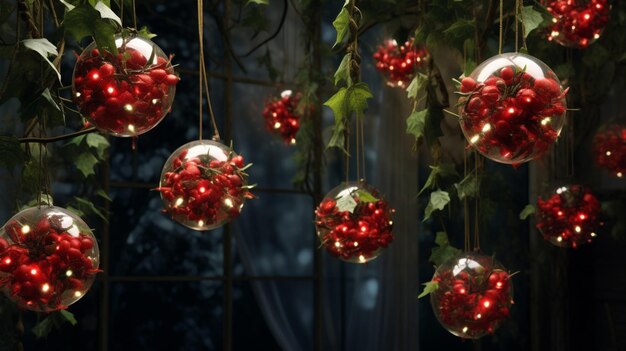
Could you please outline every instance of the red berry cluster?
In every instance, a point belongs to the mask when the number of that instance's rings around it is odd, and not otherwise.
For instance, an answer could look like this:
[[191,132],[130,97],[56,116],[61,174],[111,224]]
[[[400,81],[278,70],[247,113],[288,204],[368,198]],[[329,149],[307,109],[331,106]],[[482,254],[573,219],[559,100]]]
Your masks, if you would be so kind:
[[615,123],[616,124],[611,124],[601,130],[595,135],[594,142],[594,158],[597,165],[609,170],[613,174],[621,179],[626,173],[626,126]]
[[388,84],[393,87],[404,87],[408,86],[415,75],[417,70],[425,66],[429,58],[429,54],[425,47],[419,46],[415,46],[412,39],[399,46],[395,40],[388,40],[382,45],[378,49],[373,56],[376,62],[376,69],[384,75]]
[[[65,229],[65,215],[55,211],[55,214],[49,213],[33,220],[27,215],[18,214],[5,224],[0,241],[0,284],[4,289],[5,293],[21,307],[36,311],[51,311],[63,309],[80,298],[91,285],[98,270],[97,263],[98,259],[96,243],[91,232],[80,231],[74,223]],[[40,211],[37,209],[29,209],[25,211]]]
[[[117,136],[135,136],[146,132],[156,126],[170,110],[179,77],[175,74],[170,61],[155,44],[139,37],[116,39],[121,44],[118,48],[119,53],[115,55],[107,51],[100,52],[93,44],[82,53],[75,66],[73,82],[74,99],[79,111],[93,123],[97,128]],[[151,50],[145,49],[146,44]]]
[[585,48],[598,39],[608,22],[610,13],[610,6],[607,0],[558,0],[550,2],[547,8],[549,12],[553,15],[553,23],[548,34],[548,40],[553,40],[566,47]]
[[239,215],[245,199],[255,198],[246,182],[248,175],[244,172],[250,165],[244,166],[244,158],[231,151],[214,148],[223,157],[216,159],[213,151],[198,155],[189,148],[183,147],[182,151],[175,152],[164,168],[160,185],[157,189],[161,194],[165,204],[164,212],[170,214],[173,219],[186,226],[198,230],[206,230],[216,228],[230,221]]
[[597,234],[598,230],[602,224],[600,217],[601,205],[596,196],[587,188],[581,185],[576,184],[574,185],[560,187],[550,196],[545,200],[538,198],[537,203],[537,222],[536,226],[545,239],[558,246],[571,247],[575,248],[582,244],[590,242]]
[[[342,200],[335,197],[326,197],[315,210],[318,235],[323,245],[331,255],[346,261],[364,263],[377,257],[381,250],[389,245],[393,239],[391,215],[395,210],[389,208],[388,203],[381,199],[376,199],[377,193],[373,191],[370,192],[362,188],[358,190],[355,189],[348,194],[342,196],[350,196],[356,203],[352,211],[342,210],[338,205]],[[367,201],[361,198],[366,191]]]
[[460,258],[455,258],[451,264],[447,263],[438,268],[432,280],[438,284],[437,288],[431,295],[431,300],[434,312],[443,326],[454,335],[464,338],[476,339],[488,334],[492,334],[504,320],[509,317],[512,303],[512,285],[510,280],[511,276],[491,257],[479,255],[471,255]]
[[545,153],[556,140],[563,125],[563,117],[566,110],[565,96],[567,91],[562,91],[559,83],[555,77],[536,78],[513,64],[497,70],[483,81],[477,82],[473,77],[467,77],[462,80],[460,90],[462,96],[459,100],[462,129],[471,144],[487,157],[502,163],[520,163],[537,157]]
[[271,132],[279,135],[286,144],[296,144],[296,135],[300,127],[298,107],[301,97],[300,93],[293,93],[290,89],[282,92],[280,97],[274,97],[267,101],[263,110],[263,116],[265,120],[266,128]]

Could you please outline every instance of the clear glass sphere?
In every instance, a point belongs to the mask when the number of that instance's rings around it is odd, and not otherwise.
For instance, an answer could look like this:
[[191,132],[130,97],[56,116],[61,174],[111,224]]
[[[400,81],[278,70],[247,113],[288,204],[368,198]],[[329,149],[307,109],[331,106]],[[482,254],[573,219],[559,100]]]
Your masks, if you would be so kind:
[[545,153],[556,140],[565,122],[566,102],[564,91],[558,78],[550,68],[538,59],[528,55],[517,53],[507,53],[492,57],[477,67],[470,76],[461,81],[459,105],[461,129],[469,143],[482,154],[493,161],[509,164],[519,164],[539,157]]
[[365,263],[376,258],[381,252],[393,240],[392,229],[393,223],[391,218],[394,211],[382,197],[377,189],[364,182],[348,182],[340,185],[331,190],[324,198],[315,211],[317,234],[322,244],[330,254],[342,260],[355,263]]
[[245,199],[254,197],[248,190],[246,169],[243,158],[221,143],[209,140],[200,140],[185,144],[172,153],[166,162],[161,173],[160,184],[158,189],[164,202],[164,212],[168,214],[176,221],[194,230],[209,230],[217,228],[229,222],[239,215],[243,207]]
[[549,29],[548,36],[548,40],[556,42],[563,46],[573,48],[584,49],[601,37],[601,35],[607,25],[609,20],[611,7],[608,0],[557,0],[549,2],[547,9],[553,17],[552,23]]
[[513,290],[511,276],[500,263],[490,256],[471,253],[464,253],[446,262],[438,267],[431,281],[438,283],[437,289],[430,294],[433,311],[442,326],[451,333],[461,338],[474,339],[493,333],[510,314],[510,309],[513,302]]
[[99,251],[97,242],[89,226],[76,215],[62,208],[49,206],[39,208],[33,207],[21,211],[8,220],[0,230],[0,281],[2,281],[2,291],[19,306],[32,311],[47,312],[63,309],[80,299],[90,288],[98,272],[99,260]]
[[414,40],[410,39],[400,46],[395,39],[385,40],[384,44],[380,45],[377,50],[373,55],[376,65],[376,69],[383,74],[388,85],[392,87],[397,87],[406,88],[411,83],[417,72],[426,66],[430,58],[429,53],[425,47],[421,45],[414,45]]
[[626,174],[626,123],[622,122],[614,121],[606,124],[594,135],[593,150],[594,161],[598,167],[608,170],[614,176],[621,178]]
[[273,96],[266,101],[262,114],[265,121],[266,129],[272,133],[277,135],[287,144],[292,145],[296,145],[296,136],[300,128],[300,123],[301,113],[298,108],[302,95],[298,92],[294,92],[291,90],[285,90],[278,96]]
[[537,199],[537,228],[546,240],[557,246],[575,248],[583,244],[590,243],[596,236],[603,223],[601,219],[601,203],[589,188],[579,184],[560,185],[548,194]]
[[74,101],[82,115],[88,119],[90,123],[103,132],[120,137],[130,137],[142,134],[155,127],[171,109],[175,93],[175,87],[179,80],[171,64],[170,60],[160,48],[152,41],[135,35],[124,37],[117,35],[115,41],[118,52],[117,56],[107,51],[101,52],[96,46],[95,42],[89,45],[80,56],[74,68],[72,85]]

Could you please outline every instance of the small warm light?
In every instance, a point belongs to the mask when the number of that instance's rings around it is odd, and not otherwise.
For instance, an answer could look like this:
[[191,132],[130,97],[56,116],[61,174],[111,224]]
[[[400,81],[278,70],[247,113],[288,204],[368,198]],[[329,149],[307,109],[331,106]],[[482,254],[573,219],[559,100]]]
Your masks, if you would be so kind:
[[465,333],[468,331],[468,327],[466,325],[464,328],[463,326],[462,332]]
[[358,242],[355,241],[354,244],[355,247],[358,247],[359,243],[358,245]]
[[482,132],[485,133],[491,130],[491,125],[488,123],[484,125],[482,129]]
[[503,282],[497,282],[496,285],[497,288],[501,288],[503,284],[501,283]]
[[74,274],[73,273],[71,270],[67,270],[66,272],[66,276],[69,277],[70,277]]
[[393,225],[393,221],[390,220],[388,223],[389,225]]
[[272,115],[275,119],[278,115],[276,112],[273,112]]
[[563,240],[564,239],[560,236],[557,237],[557,242],[562,242]]
[[199,220],[198,223],[198,224],[200,227],[204,226],[204,221],[203,220]]
[[290,141],[291,144],[296,144],[296,139],[294,138],[293,137]]
[[113,94],[115,90],[114,88],[109,86],[107,89],[107,91],[109,94]]
[[555,23],[559,22],[558,21],[556,18],[552,18],[552,22]]
[[281,127],[281,123],[279,122],[275,122],[274,127],[274,129],[279,129]]
[[125,104],[124,106],[124,110],[125,110],[129,112],[133,111],[133,106],[130,104]]
[[485,301],[483,304],[483,305],[485,308],[489,308],[491,304],[490,301]]
[[76,92],[75,94],[75,98],[76,96],[77,98],[81,96],[82,94],[80,92]]
[[587,218],[585,214],[580,214],[579,217],[581,220],[585,220]]
[[79,291],[75,291],[74,296],[77,297],[81,297],[82,295],[83,294]]
[[233,203],[231,199],[230,198],[226,198],[224,201],[224,204],[229,208],[233,207]]
[[7,257],[5,260],[5,264],[7,264],[7,265],[11,263],[13,261],[11,259]]
[[341,248],[341,243],[338,241],[335,242],[335,247],[339,248],[340,246]]
[[422,58],[421,60],[421,57],[417,57],[416,60],[417,62],[421,62]]
[[402,81],[398,81],[397,84],[399,87],[403,87],[404,86],[404,82]]
[[479,135],[475,135],[470,139],[470,143],[473,144],[475,144],[480,138],[480,136]]
[[100,75],[99,77],[99,73],[95,72],[96,73],[93,73],[91,78],[95,80],[99,79]]
[[50,289],[50,288],[49,284],[45,283],[47,284],[43,284],[42,289],[43,292],[45,293],[49,291]]
[[176,207],[180,206],[184,201],[183,198],[178,198],[175,203],[175,207]]
[[21,229],[22,234],[27,234],[29,233],[31,228],[30,227],[29,225],[24,225]]
[[37,270],[35,269],[31,269],[30,273],[32,274],[30,275],[36,275],[37,274]]
[[395,69],[394,66],[390,66],[389,69],[391,71],[393,71]]
[[200,193],[205,193],[206,192],[206,188],[204,187],[200,187],[199,190]]
[[586,14],[583,16],[585,20],[589,20],[591,16],[588,14]]
[[153,105],[157,105],[159,102],[159,100],[155,98],[156,99],[152,99],[152,101],[151,101]]
[[598,235],[594,232],[593,232],[591,233],[590,234],[591,237],[595,237]]
[[510,114],[514,114],[515,113],[515,109],[512,107],[511,106],[508,110],[509,115]]
[[481,314],[477,314],[476,319],[481,319],[482,317],[482,315]]
[[563,216],[563,212],[561,211],[559,211],[557,212],[558,216]]
[[549,117],[547,117],[541,120],[541,125],[544,126],[548,125],[551,121],[551,118]]
[[575,231],[578,233],[580,233],[582,229],[580,226],[575,226]]
[[462,288],[460,291],[461,294],[465,294],[466,293],[466,289]]
[[128,128],[129,131],[134,133],[135,132],[135,128],[133,124],[129,124],[127,128]]
[[[412,61],[411,59],[407,59],[406,62],[407,65],[409,65],[413,62]],[[418,58],[419,60],[419,57]]]
[[359,261],[362,263],[366,261],[364,256],[362,255],[359,256]]
[[363,232],[366,232],[368,228],[365,226],[361,226],[360,230]]
[[556,37],[559,36],[560,33],[557,31],[552,31],[551,34],[552,37]]
[[618,176],[616,177],[622,178],[623,176],[622,172],[618,172],[616,175]]
[[606,154],[606,156],[611,156],[612,152],[610,151],[608,151],[604,154]]
[[595,35],[594,33],[594,39],[599,39],[600,38],[600,34],[596,33]]

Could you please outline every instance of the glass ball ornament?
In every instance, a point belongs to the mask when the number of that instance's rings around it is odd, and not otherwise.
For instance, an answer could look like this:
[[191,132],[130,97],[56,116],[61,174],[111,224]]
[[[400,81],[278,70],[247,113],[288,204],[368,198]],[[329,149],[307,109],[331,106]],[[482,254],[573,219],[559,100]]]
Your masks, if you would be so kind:
[[596,236],[603,223],[601,219],[601,203],[589,188],[579,184],[559,186],[546,196],[538,198],[536,215],[537,219],[536,227],[545,239],[556,246],[575,248],[583,244],[590,243]]
[[388,86],[405,88],[409,85],[415,76],[416,72],[425,67],[430,57],[429,53],[425,47],[421,45],[414,45],[414,40],[410,39],[400,46],[396,40],[391,39],[385,41],[377,50],[373,55],[376,65],[376,69],[383,74]]
[[554,41],[563,46],[573,48],[584,49],[594,42],[599,39],[607,24],[609,19],[611,7],[608,0],[558,0],[549,2],[547,9],[553,17],[551,26],[549,27],[548,38],[549,41]]
[[189,228],[200,231],[215,229],[231,221],[239,215],[246,199],[254,198],[247,183],[248,174],[244,171],[251,165],[244,165],[244,158],[219,142],[207,140],[200,140],[185,144],[172,153],[166,162],[162,171],[158,190],[164,203],[164,212],[171,216],[173,220]]
[[557,76],[546,64],[531,56],[518,53],[507,53],[492,57],[481,64],[470,75],[461,81],[459,105],[461,128],[470,145],[486,157],[494,161],[507,164],[519,164],[539,157],[544,154],[557,139],[565,122],[567,89],[563,89]]
[[593,157],[596,165],[601,168],[608,170],[614,176],[621,178],[626,174],[626,124],[618,122],[610,122],[598,130],[594,137],[593,146]]
[[324,198],[315,211],[316,217],[315,222],[318,236],[322,244],[331,255],[347,262],[360,263],[365,263],[378,257],[382,250],[390,244],[393,239],[392,231],[393,223],[391,219],[394,211],[380,194],[378,190],[365,182],[346,182],[331,190]]
[[8,220],[0,230],[0,285],[6,296],[22,308],[39,312],[48,312],[64,309],[82,298],[90,288],[99,270],[99,251],[97,242],[89,226],[76,215],[60,207],[43,206],[24,209]]
[[511,276],[502,265],[491,256],[472,253],[464,253],[445,262],[436,269],[432,281],[437,283],[437,289],[430,294],[433,311],[442,326],[455,336],[468,339],[477,339],[494,332],[510,315],[510,309],[513,303],[513,289]]
[[298,92],[295,93],[291,90],[284,90],[278,97],[274,96],[266,101],[263,111],[263,115],[267,130],[278,136],[287,144],[292,145],[296,145],[296,135],[300,128],[300,123],[301,113],[298,109],[302,95]]
[[174,99],[176,85],[180,79],[175,73],[168,56],[152,41],[134,34],[128,36],[116,35],[115,42],[118,53],[114,54],[98,49],[95,42],[89,45],[79,57],[74,69],[72,85],[74,102],[82,115],[88,119],[93,126],[106,133],[120,137],[131,137],[140,135],[154,128],[170,110]]

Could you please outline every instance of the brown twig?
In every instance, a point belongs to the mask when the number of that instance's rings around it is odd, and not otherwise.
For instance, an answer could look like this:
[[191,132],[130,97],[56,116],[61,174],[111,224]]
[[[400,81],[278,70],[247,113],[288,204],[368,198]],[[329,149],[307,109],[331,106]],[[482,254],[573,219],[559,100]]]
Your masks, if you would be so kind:
[[95,132],[98,130],[94,127],[90,127],[79,131],[67,134],[54,137],[44,138],[32,137],[20,138],[19,141],[21,143],[36,143],[45,144],[64,140],[72,138],[78,136]]
[[27,3],[27,0],[18,0],[18,11],[22,20],[26,23],[29,29],[32,38],[41,38],[41,34],[30,10]]

